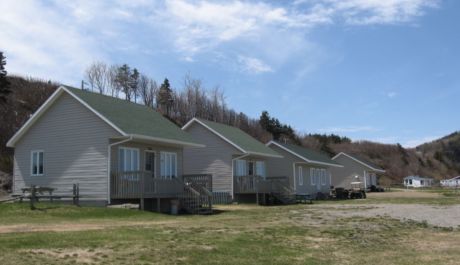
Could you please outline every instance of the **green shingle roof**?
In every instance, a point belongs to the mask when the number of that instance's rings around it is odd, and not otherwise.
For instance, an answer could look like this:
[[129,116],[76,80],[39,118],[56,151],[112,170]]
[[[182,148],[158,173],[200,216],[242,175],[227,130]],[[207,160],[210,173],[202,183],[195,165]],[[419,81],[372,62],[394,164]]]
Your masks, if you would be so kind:
[[275,143],[306,159],[314,163],[315,162],[325,163],[327,164],[341,166],[340,164],[334,161],[326,154],[316,151],[312,150],[308,148],[296,145],[278,142]]
[[259,155],[272,156],[281,157],[280,155],[270,148],[268,147],[240,129],[235,127],[203,119],[195,119],[204,124],[243,150],[247,153]]
[[172,122],[165,118],[161,114],[149,107],[124,100],[79,89],[71,87],[65,86],[71,93],[79,98],[125,133],[135,135],[157,138],[172,141],[177,141],[192,144],[199,144],[187,133],[182,130]]
[[359,156],[360,155],[354,155],[356,154],[351,155],[347,153],[346,155],[347,155],[367,165],[372,169],[383,171],[385,170],[381,168],[381,167],[370,161]]

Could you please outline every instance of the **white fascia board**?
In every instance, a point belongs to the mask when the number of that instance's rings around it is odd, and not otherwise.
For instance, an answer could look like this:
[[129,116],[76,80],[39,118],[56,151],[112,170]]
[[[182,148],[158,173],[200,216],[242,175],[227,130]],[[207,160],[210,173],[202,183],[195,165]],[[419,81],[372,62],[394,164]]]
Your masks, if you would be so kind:
[[162,138],[158,137],[154,137],[142,135],[134,134],[128,134],[134,139],[143,140],[147,140],[161,142],[163,143],[174,144],[191,147],[205,147],[205,145],[201,144],[188,142],[176,140]]
[[274,141],[271,141],[266,144],[268,146],[272,144],[273,144],[284,150],[289,153],[303,160],[308,163],[312,164],[316,164],[321,165],[332,167],[343,167],[343,165],[332,164],[318,161],[308,159],[296,153],[289,149]]
[[64,92],[63,87],[59,87],[38,109],[25,123],[10,139],[5,146],[14,148],[17,142],[30,128],[46,111],[59,97],[63,92]]
[[59,88],[61,88],[65,91],[75,99],[90,110],[92,112],[112,127],[121,134],[121,135],[126,136],[127,134],[114,124],[108,119],[104,116],[94,109],[88,104],[83,100],[74,94],[69,90],[66,88],[62,86]]
[[377,169],[357,159],[343,152],[340,152],[340,153],[333,157],[332,160],[334,160],[341,155],[343,155],[367,167],[373,171],[381,173],[385,173],[386,172],[385,170]]
[[196,122],[204,127],[215,134],[228,143],[240,151],[245,154],[248,153],[248,152],[233,142],[205,124],[196,118],[194,118],[188,122],[187,123],[187,124],[182,127],[182,130],[186,130],[194,122]]

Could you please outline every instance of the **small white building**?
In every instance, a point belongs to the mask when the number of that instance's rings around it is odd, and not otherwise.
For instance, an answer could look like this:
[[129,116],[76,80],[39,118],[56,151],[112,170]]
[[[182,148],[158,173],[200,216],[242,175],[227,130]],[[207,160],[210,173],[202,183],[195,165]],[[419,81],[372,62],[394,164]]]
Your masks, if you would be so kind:
[[432,178],[416,176],[408,176],[404,178],[404,182],[403,183],[405,187],[419,188],[422,187],[431,187],[433,183],[433,179]]
[[460,176],[455,177],[450,179],[441,180],[440,183],[442,187],[460,187]]

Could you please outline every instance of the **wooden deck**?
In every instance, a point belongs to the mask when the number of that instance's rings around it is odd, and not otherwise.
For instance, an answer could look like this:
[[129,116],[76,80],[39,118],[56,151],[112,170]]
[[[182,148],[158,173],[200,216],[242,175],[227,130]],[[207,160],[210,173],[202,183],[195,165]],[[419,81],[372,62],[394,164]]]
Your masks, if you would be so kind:
[[256,202],[259,204],[274,204],[277,202],[283,204],[288,204],[295,203],[295,193],[293,189],[289,184],[288,178],[284,176],[276,177],[269,177],[263,178],[259,176],[238,176],[234,178],[234,192],[237,197],[250,194],[256,195]]
[[274,193],[281,192],[285,189],[289,189],[289,185],[288,178],[284,176],[274,177],[269,177],[263,178],[259,176],[236,176],[234,181],[234,192],[238,194],[244,194],[267,193]]
[[131,172],[119,172],[111,174],[111,183],[110,187],[111,193],[111,198],[116,199],[127,199],[148,198],[177,197],[183,190],[183,184],[176,178],[154,178],[150,172],[138,171],[133,171]]

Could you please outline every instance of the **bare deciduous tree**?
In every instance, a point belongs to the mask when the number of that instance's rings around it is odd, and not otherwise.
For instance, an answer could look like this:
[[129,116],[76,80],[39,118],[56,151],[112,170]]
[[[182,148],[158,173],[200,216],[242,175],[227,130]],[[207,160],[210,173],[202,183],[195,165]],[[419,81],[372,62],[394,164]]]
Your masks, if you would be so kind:
[[141,97],[144,105],[154,108],[155,97],[158,92],[158,86],[156,82],[154,80],[143,74],[141,74],[139,79],[138,88]]
[[107,64],[106,64],[102,62],[93,62],[86,70],[86,78],[92,89],[92,90],[96,89],[101,94],[105,94],[110,80],[110,75],[108,72],[109,68],[108,68]]

